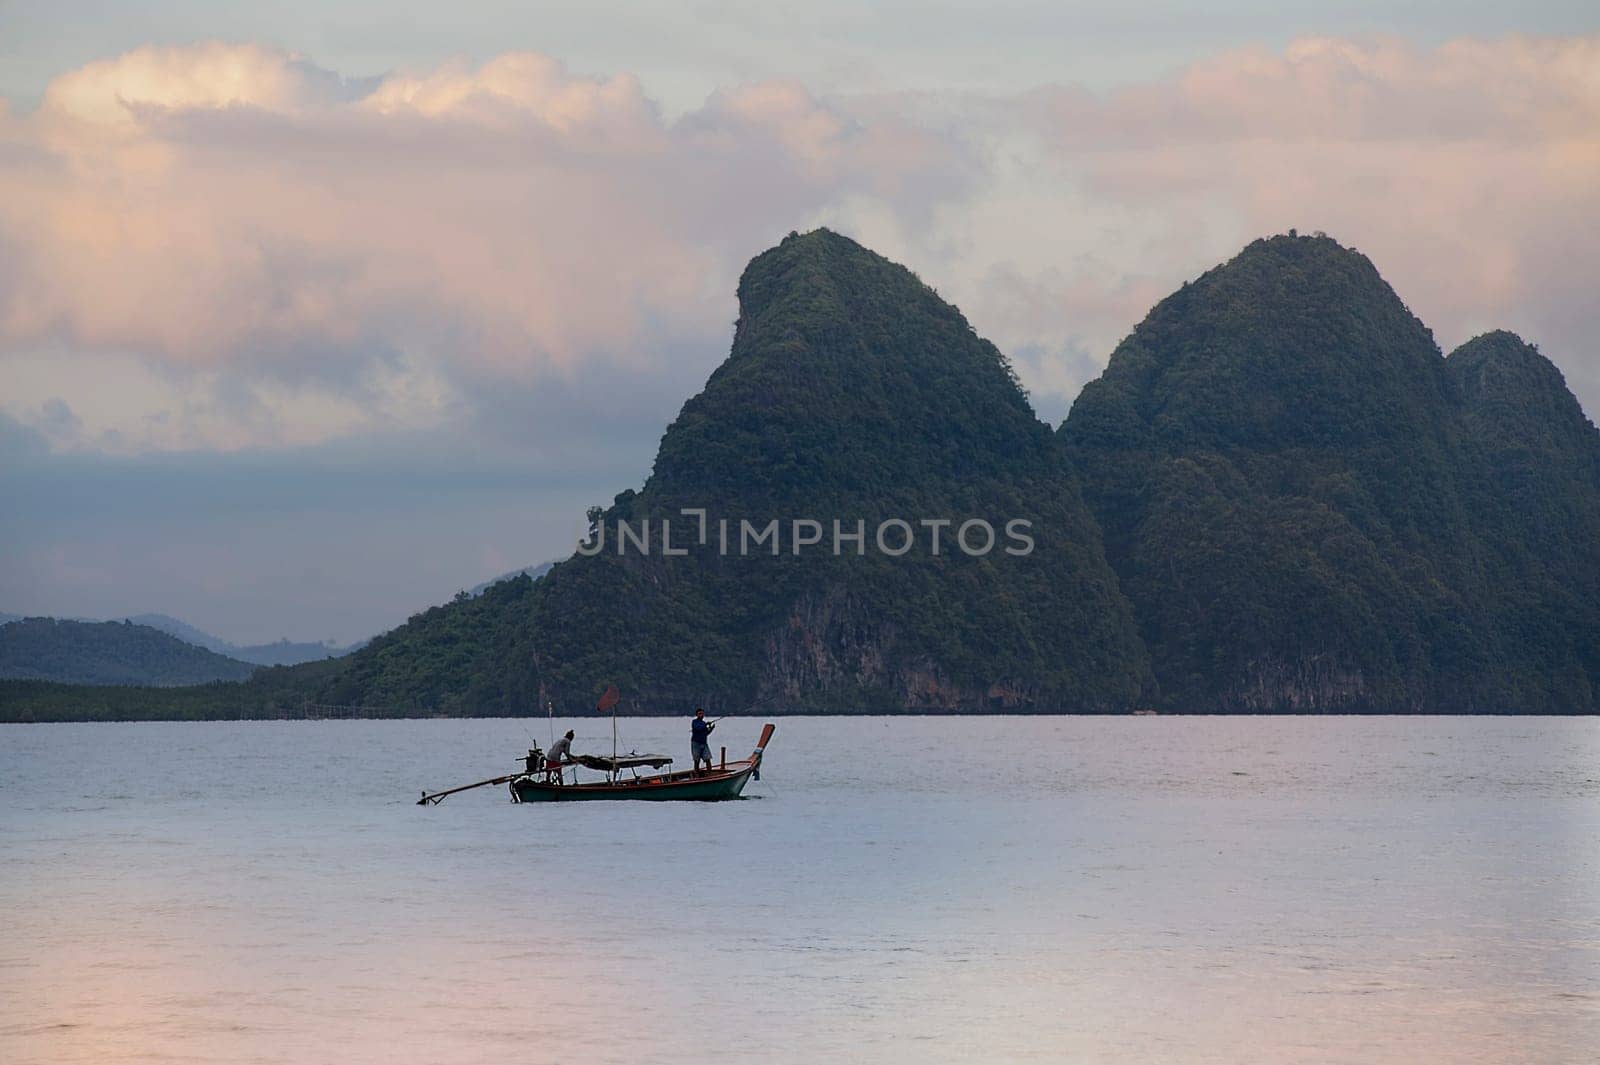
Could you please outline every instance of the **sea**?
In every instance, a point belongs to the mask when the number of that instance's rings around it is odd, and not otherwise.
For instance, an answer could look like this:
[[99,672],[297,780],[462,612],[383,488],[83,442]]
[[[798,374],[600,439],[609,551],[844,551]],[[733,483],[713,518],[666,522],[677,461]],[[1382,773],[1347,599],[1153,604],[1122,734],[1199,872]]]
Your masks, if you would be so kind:
[[[419,794],[510,772],[527,746],[573,727],[578,753],[610,753],[611,719],[0,725],[0,1062],[409,1063],[971,1062],[1284,1063],[1575,1063],[1600,1061],[1600,720],[1515,717],[780,717],[760,780],[736,803],[512,804],[504,787],[485,787],[419,807]],[[688,718],[618,720],[620,749],[688,758]],[[763,720],[728,717],[712,737],[733,758],[748,754]]]

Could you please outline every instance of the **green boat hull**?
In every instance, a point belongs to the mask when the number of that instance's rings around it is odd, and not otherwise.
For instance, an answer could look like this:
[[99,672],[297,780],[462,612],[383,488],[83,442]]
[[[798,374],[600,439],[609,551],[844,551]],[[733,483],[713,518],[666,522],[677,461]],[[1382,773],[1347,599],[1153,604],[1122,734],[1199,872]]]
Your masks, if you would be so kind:
[[558,784],[521,776],[509,783],[514,801],[526,803],[535,802],[620,800],[641,801],[719,801],[739,798],[756,766],[748,765],[736,770],[697,775],[689,774],[674,774],[668,777],[587,784]]

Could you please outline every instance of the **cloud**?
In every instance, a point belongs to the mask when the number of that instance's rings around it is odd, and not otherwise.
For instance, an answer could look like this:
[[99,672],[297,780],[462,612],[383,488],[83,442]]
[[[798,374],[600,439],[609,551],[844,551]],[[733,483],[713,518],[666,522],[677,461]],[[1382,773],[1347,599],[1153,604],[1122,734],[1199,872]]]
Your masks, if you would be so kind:
[[717,93],[701,110],[669,123],[632,77],[583,78],[549,57],[524,53],[355,84],[287,53],[248,45],[140,50],[60,76],[32,115],[0,114],[0,243],[9,253],[0,284],[0,359],[66,363],[135,357],[174,382],[173,406],[199,387],[216,406],[224,382],[299,428],[271,433],[269,417],[233,421],[231,431],[150,432],[132,446],[277,444],[366,427],[361,408],[385,394],[410,394],[409,417],[442,418],[455,395],[572,376],[591,364],[650,375],[666,351],[694,336],[712,352],[725,345],[732,282],[745,258],[841,196],[895,194],[899,211],[916,212],[918,190],[948,191],[925,174],[966,172],[960,149],[892,116],[862,122],[793,84],[754,84]]
[[1359,142],[1401,138],[1425,142],[1495,139],[1527,142],[1593,136],[1600,91],[1594,71],[1600,63],[1600,37],[1508,37],[1491,40],[1460,39],[1429,49],[1395,38],[1348,39],[1304,36],[1278,52],[1258,46],[1231,50],[1194,64],[1168,80],[1123,88],[1100,97],[1072,89],[1049,89],[1035,94],[1032,103],[1054,121],[1059,142],[1084,149],[1243,142],[1258,140]]
[[1600,266],[1600,37],[1457,40],[1428,49],[1393,39],[1357,41],[1315,37],[1295,41],[1280,53],[1258,48],[1231,51],[1192,66],[1172,79],[1101,96],[1060,88],[1032,94],[1023,105],[1041,166],[1109,208],[1142,211],[1171,225],[1178,242],[1193,243],[1197,218],[1214,234],[1231,240],[1285,229],[1322,230],[1363,250],[1448,348],[1489,327],[1505,326],[1522,331],[1565,365],[1592,413],[1600,406],[1600,369],[1592,360],[1593,309],[1578,291]]
[[283,111],[333,103],[351,96],[341,78],[297,56],[255,45],[231,45],[213,42],[181,48],[142,47],[115,58],[94,62],[55,79],[47,88],[41,111],[47,116],[95,125],[135,127],[158,112],[246,107]]
[[516,53],[499,56],[475,68],[457,62],[424,75],[397,75],[386,78],[362,102],[363,109],[386,115],[410,114],[512,126],[530,118],[565,136],[584,131],[616,138],[618,147],[651,141],[660,131],[658,110],[647,100],[637,79],[627,74],[604,79],[572,77],[558,60],[536,53]]
[[[673,120],[630,73],[586,77],[534,52],[355,80],[273,47],[227,44],[141,49],[60,75],[30,114],[0,106],[0,405],[62,449],[138,451],[296,447],[399,429],[526,438],[546,452],[558,430],[620,438],[614,412],[628,411],[628,439],[649,439],[726,351],[734,282],[744,261],[791,229],[832,223],[914,268],[1014,357],[1042,412],[1054,419],[1155,299],[1265,232],[1321,229],[1365,251],[1448,347],[1487,327],[1509,326],[1544,345],[1593,412],[1600,408],[1590,288],[1600,266],[1600,37],[1462,39],[1427,48],[1399,40],[1307,37],[1285,47],[1227,50],[1167,77],[1100,94],[1062,85],[999,98],[951,91],[826,98],[794,80],[728,85]],[[46,419],[51,400],[70,408],[76,421]]]

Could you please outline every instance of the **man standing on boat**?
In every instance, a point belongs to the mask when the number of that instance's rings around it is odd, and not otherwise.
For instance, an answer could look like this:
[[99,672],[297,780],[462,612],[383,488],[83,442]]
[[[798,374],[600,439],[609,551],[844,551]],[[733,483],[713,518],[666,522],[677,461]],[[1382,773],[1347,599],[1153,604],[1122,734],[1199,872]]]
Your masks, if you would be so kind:
[[571,744],[575,736],[574,730],[568,730],[565,735],[554,743],[546,756],[546,765],[552,767],[561,765],[571,759]]
[[705,712],[703,708],[697,708],[691,724],[691,750],[695,770],[699,770],[703,759],[707,771],[713,767],[709,742],[709,734],[715,727],[714,723],[708,723],[705,719]]

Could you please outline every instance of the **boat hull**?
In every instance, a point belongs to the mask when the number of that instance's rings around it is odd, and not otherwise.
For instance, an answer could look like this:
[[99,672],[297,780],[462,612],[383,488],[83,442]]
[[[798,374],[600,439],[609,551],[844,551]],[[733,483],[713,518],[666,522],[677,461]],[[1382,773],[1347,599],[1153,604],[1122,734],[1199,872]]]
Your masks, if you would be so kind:
[[557,784],[521,776],[510,782],[510,789],[515,802],[534,802],[622,800],[645,801],[719,801],[739,798],[755,767],[748,765],[736,770],[718,771],[696,775],[692,773],[674,774],[666,777],[588,784]]

